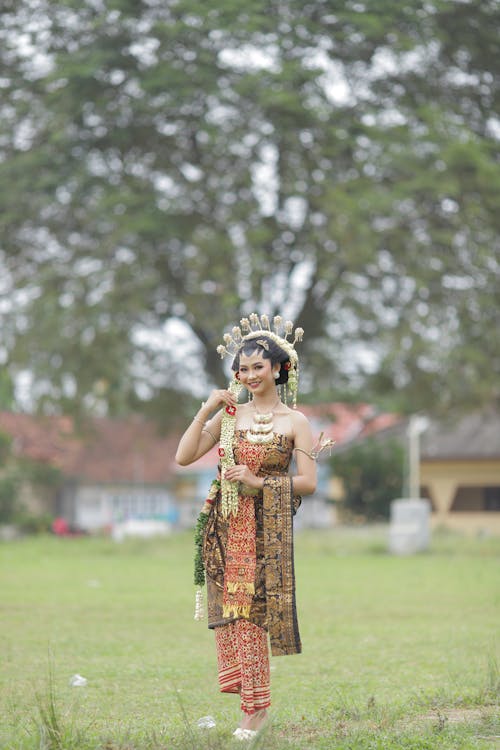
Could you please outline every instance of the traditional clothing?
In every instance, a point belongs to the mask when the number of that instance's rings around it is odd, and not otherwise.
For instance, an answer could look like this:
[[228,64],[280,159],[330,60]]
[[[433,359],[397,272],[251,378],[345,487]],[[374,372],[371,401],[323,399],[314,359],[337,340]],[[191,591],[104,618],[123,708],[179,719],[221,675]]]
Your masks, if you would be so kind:
[[221,492],[217,493],[206,525],[203,542],[203,557],[206,573],[209,627],[215,629],[220,688],[224,692],[240,692],[242,710],[250,714],[270,705],[269,657],[267,639],[269,633],[272,655],[300,653],[301,645],[296,612],[293,552],[293,517],[301,498],[293,498],[292,483],[288,471],[293,449],[293,439],[275,432],[270,443],[256,444],[248,440],[246,430],[235,430],[233,443],[234,461],[239,464],[246,464],[252,473],[265,479],[263,491],[239,485],[237,512],[226,516],[221,512]]
[[270,672],[267,633],[264,629],[245,619],[241,618],[224,625],[215,627],[215,635],[217,654],[219,682],[221,692],[240,694],[242,709],[249,715],[266,708],[270,705]]

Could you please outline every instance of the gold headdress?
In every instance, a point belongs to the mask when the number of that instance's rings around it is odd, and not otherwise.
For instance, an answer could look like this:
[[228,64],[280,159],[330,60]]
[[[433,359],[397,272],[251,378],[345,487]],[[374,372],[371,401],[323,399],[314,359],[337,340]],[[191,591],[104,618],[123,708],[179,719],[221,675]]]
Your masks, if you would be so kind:
[[[299,365],[298,358],[295,348],[295,343],[303,340],[303,328],[294,328],[294,324],[290,321],[283,322],[282,316],[275,316],[273,320],[274,330],[271,330],[268,316],[253,313],[247,318],[243,318],[240,322],[240,327],[236,326],[232,328],[232,332],[224,334],[224,345],[217,346],[217,351],[223,359],[228,354],[234,357],[246,342],[254,340],[266,349],[267,339],[271,340],[278,345],[287,356],[289,361],[288,378],[283,394],[285,403],[289,394],[295,409],[298,389]],[[236,416],[236,409],[228,405],[223,412],[221,424],[221,432],[219,452],[221,468],[221,508],[223,516],[228,517],[231,513],[236,513],[238,506],[238,483],[225,480],[225,472],[229,467],[234,465],[233,444]],[[233,377],[229,385],[229,389],[237,398],[241,390],[242,386],[237,378]],[[283,330],[284,335],[280,335]]]
[[302,341],[304,330],[298,326],[294,332],[294,325],[291,320],[283,322],[282,316],[274,316],[273,321],[273,331],[270,325],[268,316],[251,313],[248,318],[242,318],[239,326],[232,327],[232,332],[224,334],[224,344],[217,347],[217,351],[223,359],[227,355],[236,356],[245,342],[253,340],[258,344],[268,349],[266,338],[271,340],[278,345],[289,358],[290,366],[288,374],[288,382],[283,395],[286,404],[289,396],[295,409],[298,389],[299,364],[295,344]]

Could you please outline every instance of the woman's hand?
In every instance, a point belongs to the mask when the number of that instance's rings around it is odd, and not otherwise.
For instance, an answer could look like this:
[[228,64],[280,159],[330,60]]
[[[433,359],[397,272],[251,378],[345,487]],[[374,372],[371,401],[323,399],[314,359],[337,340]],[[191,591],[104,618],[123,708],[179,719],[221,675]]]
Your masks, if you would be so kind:
[[236,407],[238,403],[235,395],[228,390],[218,389],[220,390],[213,390],[210,394],[207,400],[203,406],[203,410],[210,413],[219,408],[221,405],[232,406]]
[[243,464],[237,464],[237,465],[227,468],[224,477],[230,481],[236,482],[236,481],[253,488],[262,489],[264,482],[263,478],[253,474],[247,466]]

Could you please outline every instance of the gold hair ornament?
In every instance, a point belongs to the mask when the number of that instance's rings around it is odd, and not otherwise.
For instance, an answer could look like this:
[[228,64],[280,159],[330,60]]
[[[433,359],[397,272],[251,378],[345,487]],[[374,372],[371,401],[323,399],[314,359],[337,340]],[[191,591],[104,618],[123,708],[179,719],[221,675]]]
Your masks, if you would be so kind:
[[290,362],[290,368],[288,372],[288,381],[284,393],[284,400],[286,404],[289,396],[295,409],[298,391],[299,365],[295,344],[302,341],[304,332],[303,328],[297,327],[294,332],[294,324],[290,320],[283,322],[282,316],[274,316],[273,321],[273,331],[271,328],[268,316],[251,313],[248,318],[242,318],[239,326],[232,327],[232,332],[223,335],[224,344],[217,347],[217,351],[222,359],[227,355],[236,356],[243,345],[248,341],[254,340],[269,352],[269,347],[265,338],[270,339],[279,346],[288,357]]
[[260,339],[255,342],[262,347],[267,351],[269,351],[269,342],[263,339]]

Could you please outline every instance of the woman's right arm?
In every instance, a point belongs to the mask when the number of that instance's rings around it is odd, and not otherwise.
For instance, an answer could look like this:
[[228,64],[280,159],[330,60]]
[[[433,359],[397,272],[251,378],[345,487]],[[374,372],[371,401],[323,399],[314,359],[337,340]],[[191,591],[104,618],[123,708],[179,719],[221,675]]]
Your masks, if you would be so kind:
[[221,413],[219,412],[209,421],[210,414],[223,404],[236,406],[237,402],[233,394],[226,390],[214,390],[210,395],[206,402],[202,405],[189,426],[181,438],[174,458],[179,465],[186,466],[194,462],[210,450],[218,441],[220,437]]

